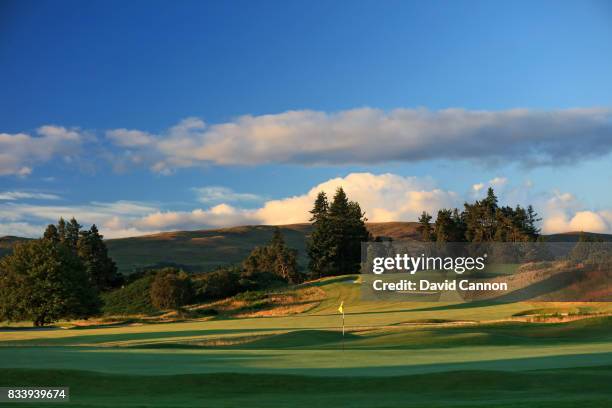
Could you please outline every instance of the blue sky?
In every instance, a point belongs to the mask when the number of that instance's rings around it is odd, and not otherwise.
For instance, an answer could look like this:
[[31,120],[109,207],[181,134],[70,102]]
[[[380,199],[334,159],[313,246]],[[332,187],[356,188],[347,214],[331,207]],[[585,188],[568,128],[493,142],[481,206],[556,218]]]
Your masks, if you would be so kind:
[[186,228],[192,229],[248,223],[282,223],[302,220],[310,189],[346,185],[374,220],[411,219],[424,208],[430,211],[478,197],[487,185],[495,185],[505,203],[533,203],[545,217],[543,227],[550,232],[571,229],[609,231],[612,227],[612,110],[612,7],[606,1],[576,2],[310,2],[300,1],[156,2],[4,1],[0,7],[0,234],[33,235],[59,215],[78,217],[84,224],[97,222],[108,237]]

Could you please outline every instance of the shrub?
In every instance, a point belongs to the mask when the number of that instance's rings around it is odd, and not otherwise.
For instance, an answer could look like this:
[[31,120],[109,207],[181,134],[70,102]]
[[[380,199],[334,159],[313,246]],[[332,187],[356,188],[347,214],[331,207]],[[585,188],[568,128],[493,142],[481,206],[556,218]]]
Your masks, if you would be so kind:
[[132,282],[124,287],[115,290],[102,295],[103,305],[102,310],[104,314],[113,315],[146,314],[155,312],[156,310],[151,301],[150,288],[154,278],[154,275],[148,275]]
[[193,300],[194,291],[190,277],[185,272],[176,270],[172,268],[169,268],[159,271],[153,280],[150,291],[151,299],[151,303],[156,307],[163,310],[168,309],[177,309],[189,303]]

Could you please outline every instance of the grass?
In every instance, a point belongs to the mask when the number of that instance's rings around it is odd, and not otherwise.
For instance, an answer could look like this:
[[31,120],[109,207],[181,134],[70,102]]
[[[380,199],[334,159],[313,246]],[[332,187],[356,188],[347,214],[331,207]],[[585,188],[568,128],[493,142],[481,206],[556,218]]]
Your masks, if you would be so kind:
[[[604,407],[612,403],[609,386],[612,374],[612,306],[606,303],[543,303],[531,302],[502,304],[472,303],[463,305],[388,301],[365,301],[360,297],[358,276],[343,276],[304,284],[289,295],[299,300],[299,293],[318,293],[313,306],[301,312],[283,310],[273,299],[283,293],[247,293],[227,302],[243,308],[266,300],[268,314],[239,318],[224,314],[181,322],[155,324],[136,321],[123,325],[52,329],[48,330],[0,329],[0,385],[69,385],[72,393],[71,407],[154,407],[247,406],[251,407],[312,406],[396,407],[446,406],[459,407]],[[534,323],[526,318],[534,314],[546,315],[562,311],[574,311],[578,320]],[[347,333],[343,340],[337,308],[344,299]]]
[[[59,370],[7,370],[0,373],[0,383],[19,383],[26,386],[71,384],[71,407],[130,407],[137,406],[160,407],[220,406],[279,407],[283,406],[308,407],[314,403],[323,406],[343,406],[364,407],[448,407],[451,400],[451,407],[516,407],[527,399],[530,407],[604,407],[610,398],[609,383],[612,378],[610,367],[591,368],[513,373],[490,371],[465,371],[382,378],[327,378],[304,376],[257,375],[241,374],[210,374],[159,376],[110,375],[83,371]],[[23,408],[29,405],[19,404]]]

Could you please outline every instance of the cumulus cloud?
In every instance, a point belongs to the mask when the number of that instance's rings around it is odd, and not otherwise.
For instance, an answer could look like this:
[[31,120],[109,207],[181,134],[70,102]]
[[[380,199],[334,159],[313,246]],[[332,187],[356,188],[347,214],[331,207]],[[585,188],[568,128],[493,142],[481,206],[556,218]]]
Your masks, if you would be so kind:
[[[465,198],[454,192],[438,188],[433,180],[425,178],[409,177],[393,174],[351,173],[346,176],[326,180],[300,195],[266,201],[252,209],[230,204],[230,200],[242,201],[242,194],[222,187],[204,187],[203,202],[206,206],[186,211],[168,210],[157,204],[127,201],[119,201],[107,203],[96,202],[80,205],[37,205],[7,200],[0,203],[0,235],[15,235],[40,236],[46,224],[56,221],[60,217],[69,218],[74,216],[84,225],[96,224],[107,238],[134,236],[172,230],[191,230],[257,224],[277,225],[308,222],[309,212],[318,193],[323,190],[331,200],[338,186],[343,187],[350,199],[359,202],[370,222],[400,221],[415,221],[423,210],[435,215],[440,208],[461,207]],[[544,202],[535,202],[537,210],[543,209],[543,232],[548,233],[572,231],[612,232],[612,211],[594,211],[584,207],[576,197],[569,193],[555,192]],[[504,193],[499,200],[506,202],[509,195]],[[498,185],[503,178],[499,177],[486,183],[497,180]],[[227,202],[216,202],[224,198]]]
[[132,148],[139,156],[145,157],[154,171],[167,173],[176,168],[210,164],[225,165],[255,165],[271,163],[312,164],[368,164],[392,161],[409,162],[432,159],[460,160],[515,161],[530,165],[559,164],[606,154],[612,150],[612,110],[595,108],[546,111],[519,109],[500,111],[473,111],[462,109],[449,109],[434,111],[423,109],[397,109],[387,112],[369,107],[332,113],[304,110],[256,116],[246,115],[229,122],[209,125],[197,118],[187,118],[161,135],[154,135],[138,130],[117,129],[107,133],[108,137],[119,146]]
[[350,199],[359,202],[367,217],[370,221],[379,222],[405,220],[415,220],[422,211],[435,212],[439,208],[457,205],[461,201],[456,193],[442,190],[434,187],[432,182],[414,177],[406,177],[388,173],[379,175],[368,173],[352,173],[345,177],[331,179],[314,187],[304,195],[269,201],[261,208],[256,211],[257,216],[266,224],[286,224],[304,222],[308,221],[310,209],[319,191],[324,191],[331,200],[338,186],[343,187]]
[[542,229],[546,233],[557,233],[573,231],[583,231],[603,233],[612,232],[612,211],[606,210],[597,211],[586,209],[576,197],[570,193],[564,193],[556,191],[553,195],[547,202],[544,208],[544,217]]
[[[419,213],[424,210],[434,213],[440,208],[458,205],[461,201],[457,194],[436,188],[431,180],[389,174],[353,173],[346,176],[331,179],[317,185],[302,195],[267,201],[257,208],[243,208],[224,203],[219,203],[206,208],[197,208],[190,211],[172,211],[164,210],[153,204],[124,201],[109,203],[94,202],[84,205],[73,206],[39,205],[8,202],[0,205],[0,235],[17,230],[15,225],[28,221],[33,225],[39,225],[38,229],[30,228],[28,236],[39,236],[46,223],[54,222],[60,217],[69,218],[73,216],[86,225],[96,223],[107,238],[140,235],[162,231],[187,229],[189,230],[250,224],[286,224],[307,222],[312,204],[319,191],[325,191],[331,199],[339,186],[343,187],[351,199],[359,202],[368,219],[375,222],[405,220],[415,220]],[[223,198],[244,198],[241,194],[228,189],[212,189],[213,194],[206,196],[209,201]]]
[[25,133],[10,134],[6,133],[0,133],[0,176],[9,175],[26,176],[32,173],[34,166],[47,162],[54,157],[61,157],[66,160],[70,160],[71,156],[77,153],[82,140],[82,135],[78,130],[55,126],[43,126],[37,129],[35,137]]

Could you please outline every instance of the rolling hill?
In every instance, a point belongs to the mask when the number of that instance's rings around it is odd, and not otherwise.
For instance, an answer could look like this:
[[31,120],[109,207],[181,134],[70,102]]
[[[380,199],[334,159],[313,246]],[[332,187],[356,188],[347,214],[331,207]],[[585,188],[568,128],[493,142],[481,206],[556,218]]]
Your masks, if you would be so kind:
[[[266,244],[271,238],[275,227],[259,225],[207,230],[170,232],[138,237],[107,240],[110,254],[117,263],[121,272],[128,274],[140,268],[171,266],[179,266],[190,272],[204,272],[212,270],[219,266],[237,263],[243,260],[255,246]],[[373,235],[388,237],[395,239],[417,239],[416,222],[390,222],[388,223],[369,223],[368,228]],[[311,230],[310,224],[293,224],[280,227],[289,246],[298,250],[300,265],[306,265],[306,239]]]
[[[262,245],[270,240],[275,226],[256,225],[204,230],[167,232],[145,236],[106,240],[109,251],[122,273],[129,274],[139,269],[168,266],[177,266],[191,272],[204,272],[212,270],[219,266],[237,263],[244,259],[255,246]],[[395,240],[407,240],[418,239],[417,222],[386,222],[384,223],[367,223],[368,228],[373,236],[389,237]],[[293,224],[280,227],[289,246],[298,250],[300,265],[306,265],[306,239],[311,230],[310,224]],[[547,239],[554,242],[574,242],[578,240],[579,231],[549,235]],[[9,236],[0,238],[0,256],[7,254],[15,243],[25,239],[20,237]],[[612,241],[612,234],[588,234],[607,241]]]

